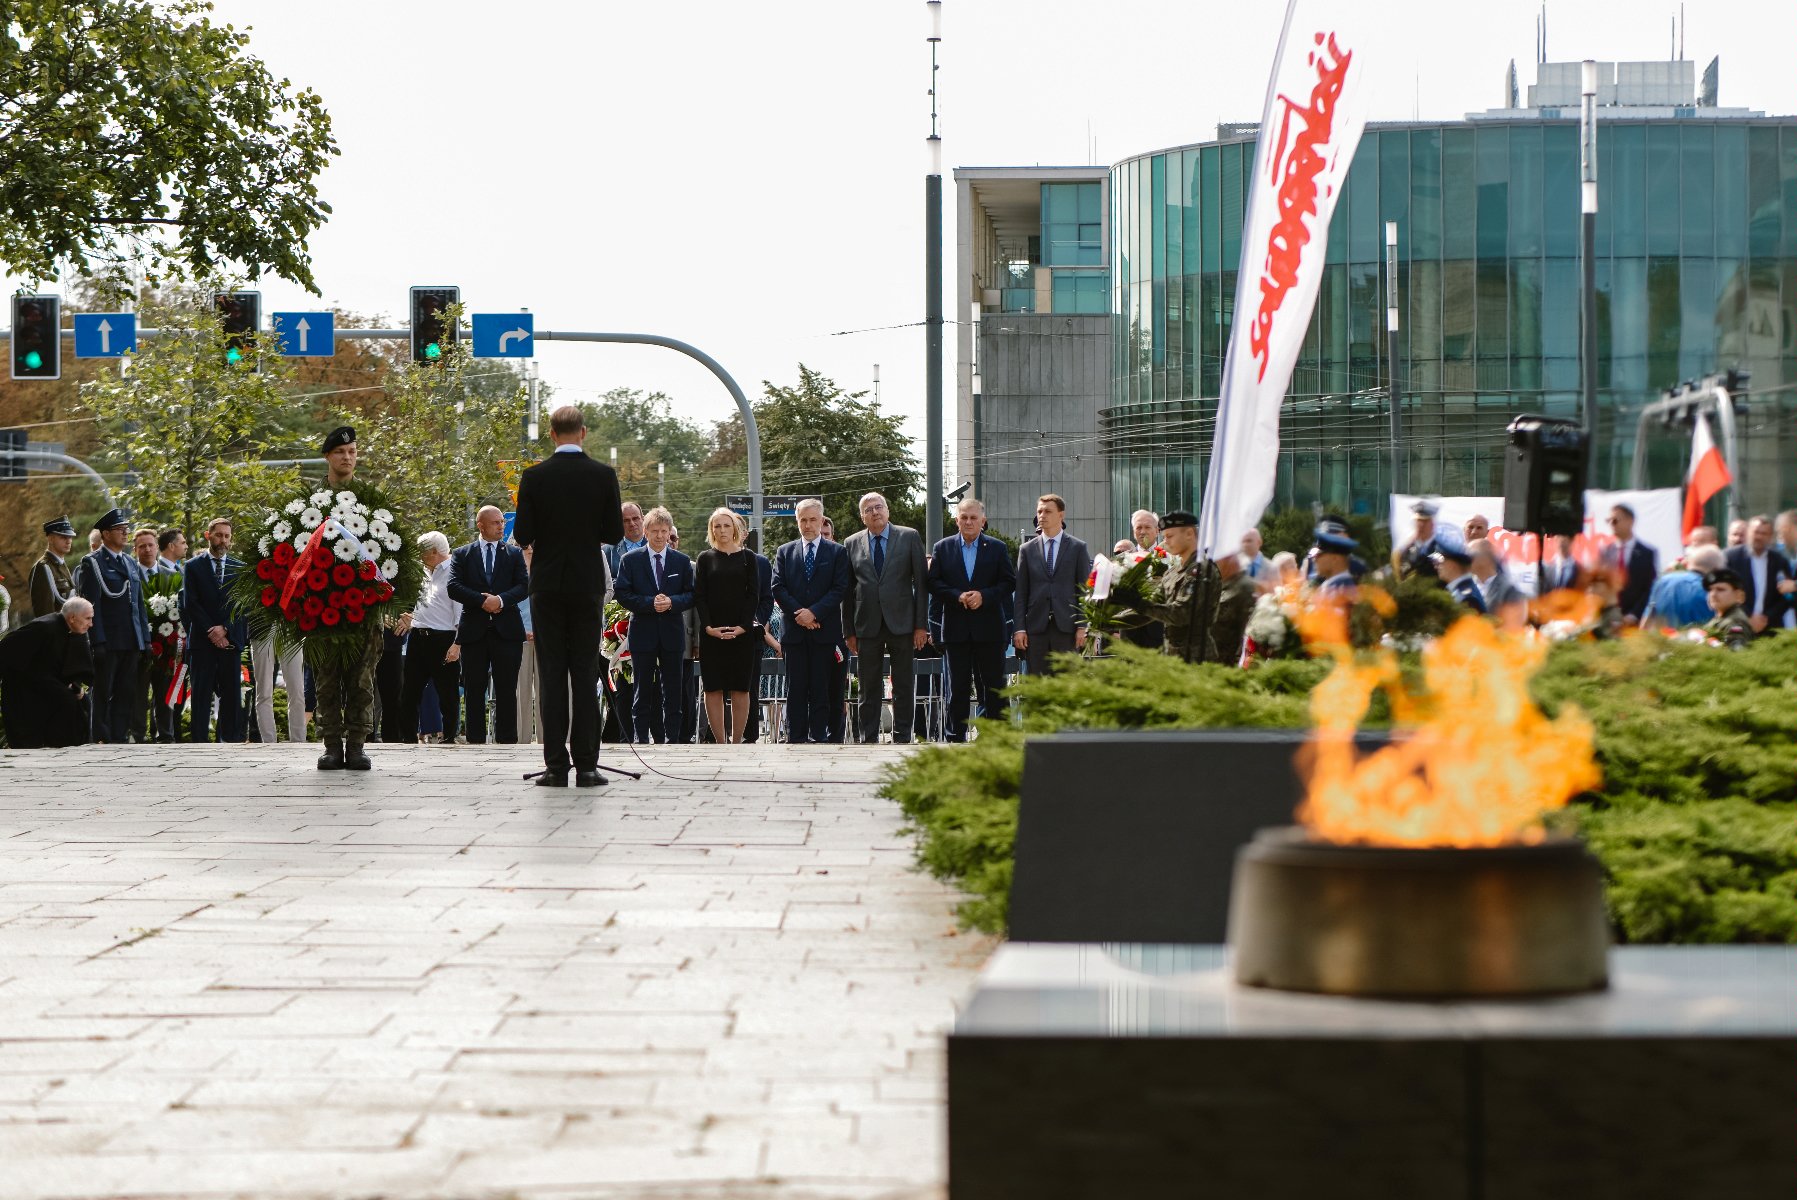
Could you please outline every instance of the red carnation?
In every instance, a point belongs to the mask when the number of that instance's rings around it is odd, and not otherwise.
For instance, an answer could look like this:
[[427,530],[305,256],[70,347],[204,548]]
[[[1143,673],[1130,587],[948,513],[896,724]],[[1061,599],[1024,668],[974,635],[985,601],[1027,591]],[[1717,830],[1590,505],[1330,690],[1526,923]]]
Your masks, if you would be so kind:
[[356,578],[356,569],[348,563],[338,563],[332,569],[332,582],[339,587],[344,587],[354,582]]
[[296,551],[288,541],[282,541],[273,547],[272,560],[280,567],[284,568],[291,567],[296,558]]
[[263,588],[261,594],[261,604],[265,607],[274,607],[280,599],[280,590],[271,585]]
[[313,630],[317,627],[317,619],[312,614],[302,612],[298,619],[298,627],[303,632],[309,632]]
[[348,620],[353,623],[360,623],[364,618],[364,611],[361,607],[355,606],[349,606],[344,611]]
[[325,626],[333,626],[337,624],[342,617],[338,609],[326,607],[319,614],[319,619]]
[[378,568],[372,560],[363,559],[360,564],[358,571],[360,579],[364,581],[371,581],[375,579],[378,573]]
[[343,606],[345,597],[343,592],[338,590],[333,590],[328,595],[325,601],[328,607],[336,608]]
[[257,577],[266,581],[273,580],[276,576],[276,568],[272,560],[264,559],[256,563],[255,572]]
[[329,573],[323,569],[314,569],[307,572],[305,583],[306,587],[312,591],[317,592],[325,590],[329,585]]
[[302,606],[303,612],[307,615],[315,617],[324,610],[324,601],[315,594],[304,598]]

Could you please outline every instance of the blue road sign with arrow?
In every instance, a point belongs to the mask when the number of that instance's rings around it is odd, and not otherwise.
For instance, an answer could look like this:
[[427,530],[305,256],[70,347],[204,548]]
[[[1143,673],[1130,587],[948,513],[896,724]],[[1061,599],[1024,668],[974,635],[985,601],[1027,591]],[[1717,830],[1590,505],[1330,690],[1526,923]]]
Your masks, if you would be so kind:
[[534,356],[534,334],[533,313],[492,314],[476,313],[471,316],[473,358],[528,358]]
[[121,357],[137,352],[137,316],[132,313],[85,313],[73,315],[76,358],[100,358]]
[[279,354],[286,357],[328,357],[334,355],[334,312],[273,312],[271,319],[271,333],[277,344]]

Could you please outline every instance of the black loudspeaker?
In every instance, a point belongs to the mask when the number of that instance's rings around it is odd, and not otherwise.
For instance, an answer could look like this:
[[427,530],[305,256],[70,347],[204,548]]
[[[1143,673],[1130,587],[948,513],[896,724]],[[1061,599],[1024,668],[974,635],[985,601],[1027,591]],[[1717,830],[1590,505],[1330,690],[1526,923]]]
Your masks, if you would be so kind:
[[1587,453],[1587,433],[1577,422],[1544,416],[1526,415],[1515,418],[1508,427],[1504,464],[1504,527],[1512,531],[1573,536],[1583,532]]

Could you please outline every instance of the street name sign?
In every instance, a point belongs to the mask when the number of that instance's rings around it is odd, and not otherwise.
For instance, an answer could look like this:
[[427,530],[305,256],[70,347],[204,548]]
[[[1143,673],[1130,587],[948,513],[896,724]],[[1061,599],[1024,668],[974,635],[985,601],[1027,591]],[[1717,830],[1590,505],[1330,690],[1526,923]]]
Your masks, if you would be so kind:
[[[768,517],[795,517],[797,504],[808,497],[801,495],[763,495],[763,516]],[[744,515],[750,515],[752,511],[752,496],[744,494],[728,494],[726,498],[726,506],[734,512]]]

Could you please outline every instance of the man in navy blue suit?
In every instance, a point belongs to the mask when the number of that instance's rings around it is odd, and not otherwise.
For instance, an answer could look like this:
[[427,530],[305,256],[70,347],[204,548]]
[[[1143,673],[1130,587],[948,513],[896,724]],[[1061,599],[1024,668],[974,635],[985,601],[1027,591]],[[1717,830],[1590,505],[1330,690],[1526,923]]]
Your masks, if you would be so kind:
[[986,518],[983,502],[968,497],[957,505],[956,522],[959,532],[935,544],[928,574],[928,589],[942,618],[942,637],[949,668],[950,684],[946,731],[949,741],[964,742],[975,674],[979,677],[981,714],[990,717],[1002,716],[1006,706],[1002,697],[1008,604],[1015,591],[1015,575],[1004,542],[982,533]]
[[477,514],[478,539],[454,552],[448,593],[462,608],[455,642],[460,648],[462,686],[466,699],[466,729],[469,744],[487,743],[486,700],[489,677],[495,690],[495,740],[503,745],[517,742],[517,683],[525,639],[519,605],[529,597],[529,578],[521,549],[503,543],[504,515],[496,506],[485,506]]
[[1745,596],[1744,609],[1756,634],[1793,627],[1792,613],[1794,600],[1797,595],[1797,572],[1774,542],[1775,526],[1769,515],[1759,515],[1750,520],[1746,544],[1728,549],[1726,553],[1726,566],[1740,576]]
[[690,558],[668,545],[674,522],[666,507],[657,506],[644,516],[644,528],[649,544],[621,555],[614,596],[632,614],[627,643],[634,668],[633,718],[638,742],[651,742],[651,706],[659,696],[661,704],[661,723],[666,741],[675,739],[681,728],[686,630],[683,614],[694,603],[694,576]]
[[191,695],[190,742],[207,742],[215,694],[218,702],[217,742],[243,742],[240,653],[248,643],[247,622],[233,610],[228,591],[242,563],[227,554],[234,534],[230,520],[214,518],[205,530],[209,550],[190,559],[184,566],[182,610],[188,638],[188,665]]
[[841,604],[852,582],[847,554],[841,546],[823,538],[824,511],[821,500],[810,498],[800,501],[794,511],[801,535],[779,548],[773,566],[771,590],[784,615],[780,638],[786,663],[788,722],[792,743],[825,743],[832,740],[831,702],[839,646],[842,642]]
[[1654,582],[1658,574],[1657,555],[1655,548],[1639,541],[1634,536],[1635,512],[1627,504],[1615,504],[1608,519],[1620,551],[1620,563],[1624,572],[1624,581],[1619,593],[1618,603],[1628,625],[1638,624],[1646,608]]

